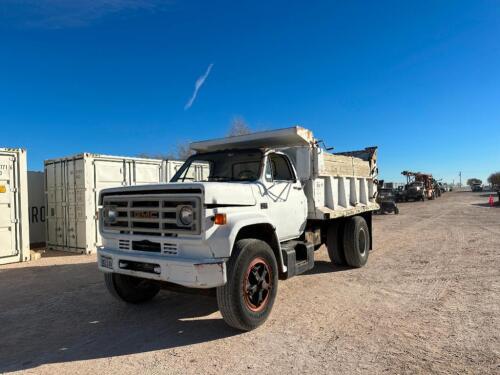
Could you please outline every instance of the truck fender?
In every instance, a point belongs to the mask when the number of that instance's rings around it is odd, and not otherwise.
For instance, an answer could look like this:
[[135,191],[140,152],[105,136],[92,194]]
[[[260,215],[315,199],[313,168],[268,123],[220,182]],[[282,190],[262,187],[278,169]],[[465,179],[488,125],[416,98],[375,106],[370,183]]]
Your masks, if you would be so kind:
[[271,233],[272,238],[268,241],[275,254],[277,262],[281,272],[286,272],[286,266],[284,265],[283,258],[281,251],[280,243],[275,231],[275,227],[267,216],[253,212],[249,213],[232,213],[227,216],[227,221],[226,225],[221,226],[214,232],[210,238],[211,246],[212,250],[217,252],[217,257],[230,258],[235,242],[240,234],[245,230],[254,227],[264,226],[269,228]]

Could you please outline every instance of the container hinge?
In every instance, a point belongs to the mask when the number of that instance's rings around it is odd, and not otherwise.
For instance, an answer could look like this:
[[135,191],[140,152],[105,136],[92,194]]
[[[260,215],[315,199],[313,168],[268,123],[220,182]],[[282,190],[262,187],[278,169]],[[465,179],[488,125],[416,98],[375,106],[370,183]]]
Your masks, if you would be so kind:
[[10,191],[14,193],[17,193],[18,192],[18,188],[12,188]]
[[19,219],[12,219],[11,222],[12,223],[16,224],[19,223]]

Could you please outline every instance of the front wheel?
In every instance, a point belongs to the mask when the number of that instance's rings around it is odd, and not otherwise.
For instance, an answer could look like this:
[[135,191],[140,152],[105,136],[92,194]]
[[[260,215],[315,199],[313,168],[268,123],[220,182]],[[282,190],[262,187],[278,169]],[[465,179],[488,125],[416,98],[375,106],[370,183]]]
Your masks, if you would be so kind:
[[226,323],[234,328],[244,331],[252,330],[264,323],[270,314],[277,293],[278,283],[278,269],[276,260],[273,252],[269,245],[263,241],[255,239],[243,239],[236,243],[227,266],[227,284],[216,289],[218,307]]
[[153,281],[141,278],[125,275],[113,273],[105,273],[104,276],[107,289],[114,297],[128,303],[137,304],[149,301],[157,295],[161,288],[159,284]]
[[397,216],[399,213],[399,208],[397,207],[394,208],[394,212]]

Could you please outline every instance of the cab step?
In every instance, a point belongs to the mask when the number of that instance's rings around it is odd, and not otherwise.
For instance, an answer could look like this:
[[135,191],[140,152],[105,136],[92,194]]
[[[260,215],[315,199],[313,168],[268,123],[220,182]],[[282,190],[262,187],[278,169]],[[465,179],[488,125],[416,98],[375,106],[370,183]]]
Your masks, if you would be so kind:
[[281,244],[282,253],[284,262],[287,268],[287,273],[286,278],[290,278],[297,275],[304,273],[314,267],[314,245],[308,242],[296,241],[289,241]]

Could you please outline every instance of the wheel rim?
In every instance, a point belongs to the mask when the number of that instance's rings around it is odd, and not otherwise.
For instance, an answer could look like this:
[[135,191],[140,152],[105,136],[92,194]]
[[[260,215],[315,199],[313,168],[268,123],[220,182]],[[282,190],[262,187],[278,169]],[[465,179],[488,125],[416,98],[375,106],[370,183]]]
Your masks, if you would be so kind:
[[358,247],[361,255],[363,255],[365,253],[366,249],[366,234],[364,230],[362,228],[359,232],[358,237]]
[[249,265],[246,272],[243,287],[243,292],[245,304],[250,311],[258,312],[263,310],[266,306],[268,302],[272,287],[272,272],[270,267],[266,260],[260,257],[254,259]]

